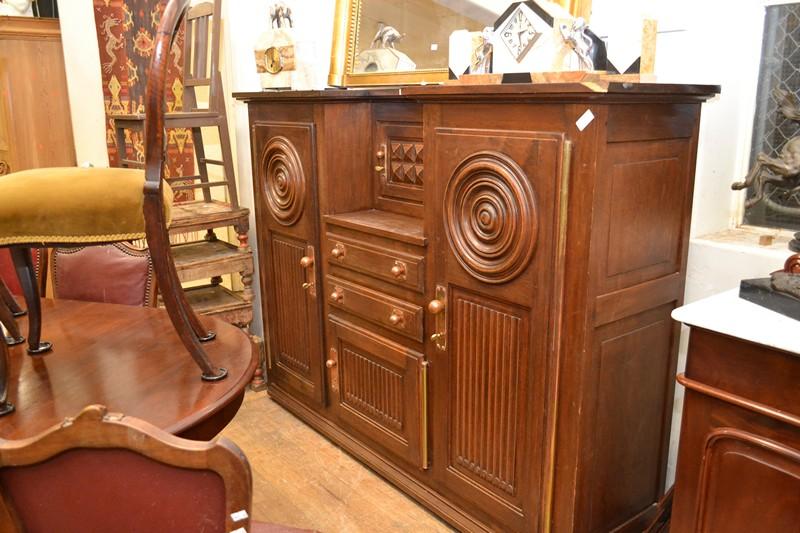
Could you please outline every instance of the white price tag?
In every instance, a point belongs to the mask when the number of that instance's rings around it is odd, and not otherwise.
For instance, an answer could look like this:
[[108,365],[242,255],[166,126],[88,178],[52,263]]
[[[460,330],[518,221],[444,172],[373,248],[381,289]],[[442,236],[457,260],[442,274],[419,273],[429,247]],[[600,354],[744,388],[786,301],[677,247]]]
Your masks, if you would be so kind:
[[594,119],[595,117],[591,110],[587,109],[576,122],[576,126],[579,131],[583,131]]

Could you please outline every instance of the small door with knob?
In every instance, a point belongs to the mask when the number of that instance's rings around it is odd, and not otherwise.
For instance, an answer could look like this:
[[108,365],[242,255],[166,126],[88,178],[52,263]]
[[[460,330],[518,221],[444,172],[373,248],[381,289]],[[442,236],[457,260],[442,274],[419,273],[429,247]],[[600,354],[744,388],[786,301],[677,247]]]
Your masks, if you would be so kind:
[[332,314],[328,318],[330,331],[328,358],[325,364],[329,373],[330,394],[338,422],[347,428],[351,434],[373,446],[377,446],[398,459],[417,468],[424,469],[428,467],[427,405],[427,364],[422,354],[405,345],[392,341],[370,329],[354,324],[342,315]]
[[316,199],[316,171],[313,154],[315,149],[314,125],[307,123],[280,123],[256,122],[253,127],[254,166],[257,198],[256,210],[262,285],[264,297],[262,301],[269,343],[270,365],[268,372],[270,385],[308,404],[321,406],[324,402],[324,359],[321,335],[322,312],[320,299],[317,249],[318,235]]
[[436,401],[432,413],[433,475],[464,504],[486,512],[500,522],[502,530],[533,531],[544,497],[548,410],[546,389],[553,318],[551,312],[558,279],[558,255],[564,210],[566,145],[563,134],[541,132],[438,128],[433,139],[433,175],[438,177],[430,197],[434,210],[430,219],[437,250],[429,292],[433,297],[426,308],[427,353],[431,363],[432,387]]

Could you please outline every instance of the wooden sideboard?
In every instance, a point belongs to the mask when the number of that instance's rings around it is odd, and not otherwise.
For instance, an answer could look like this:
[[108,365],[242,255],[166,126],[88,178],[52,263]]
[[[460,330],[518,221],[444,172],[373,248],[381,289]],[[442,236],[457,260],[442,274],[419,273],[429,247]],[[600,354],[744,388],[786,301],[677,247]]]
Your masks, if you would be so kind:
[[[269,392],[276,401],[457,528],[466,531],[575,531],[642,530],[663,491],[677,356],[677,327],[669,318],[683,294],[700,106],[718,87],[611,83],[602,91],[581,84],[411,87],[398,89],[235,94],[249,104],[263,311],[270,349]],[[575,125],[589,110],[594,118],[581,130]]]
[[800,347],[797,338],[799,322],[737,298],[737,289],[689,305],[676,311],[674,318],[691,325],[686,371],[677,380],[686,388],[670,531],[736,533],[797,531],[800,525]]
[[64,59],[58,19],[0,16],[0,175],[33,168],[67,166],[75,166],[76,159],[67,89]]

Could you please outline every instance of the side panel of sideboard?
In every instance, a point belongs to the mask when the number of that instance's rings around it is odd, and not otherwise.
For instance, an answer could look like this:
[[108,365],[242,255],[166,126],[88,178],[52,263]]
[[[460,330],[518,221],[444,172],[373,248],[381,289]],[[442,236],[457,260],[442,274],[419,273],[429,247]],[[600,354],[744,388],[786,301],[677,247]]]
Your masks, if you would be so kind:
[[584,488],[576,504],[576,529],[582,531],[608,531],[617,528],[636,530],[646,523],[664,489],[672,410],[679,327],[672,322],[669,314],[683,299],[699,116],[698,104],[629,104],[608,106],[607,126],[596,176],[591,250],[592,304],[587,310],[591,313],[592,335],[586,350],[591,355],[584,372],[581,462],[578,486]]

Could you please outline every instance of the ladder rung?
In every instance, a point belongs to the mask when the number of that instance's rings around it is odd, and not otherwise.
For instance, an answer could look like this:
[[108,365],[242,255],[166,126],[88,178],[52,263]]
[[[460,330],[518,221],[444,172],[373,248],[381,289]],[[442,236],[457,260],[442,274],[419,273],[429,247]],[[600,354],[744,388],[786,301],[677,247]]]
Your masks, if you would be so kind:
[[199,160],[203,163],[224,166],[224,161],[205,158],[202,158]]
[[189,78],[184,81],[184,86],[196,86],[211,85],[211,78]]
[[172,183],[178,181],[189,181],[199,179],[203,177],[200,175],[189,175],[187,176],[177,176],[166,178],[165,179],[168,183]]
[[208,188],[218,186],[228,185],[230,183],[226,180],[221,180],[219,181],[210,182],[204,183],[198,183],[192,184],[180,185],[170,186],[173,191],[204,188]]

